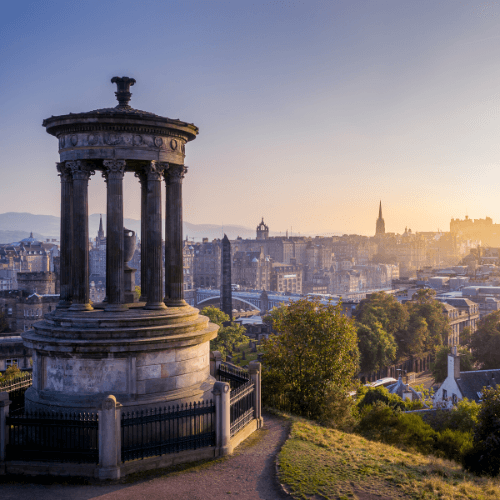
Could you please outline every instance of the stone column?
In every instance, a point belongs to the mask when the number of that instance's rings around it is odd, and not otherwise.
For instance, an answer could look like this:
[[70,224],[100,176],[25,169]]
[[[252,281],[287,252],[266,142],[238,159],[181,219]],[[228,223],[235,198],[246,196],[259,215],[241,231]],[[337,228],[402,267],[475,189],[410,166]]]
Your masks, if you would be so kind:
[[166,272],[165,289],[165,302],[168,306],[175,307],[186,306],[188,305],[184,299],[183,258],[183,244],[182,227],[183,223],[182,208],[182,181],[187,171],[187,166],[171,164],[165,172],[166,192],[166,217],[165,240],[165,268]]
[[141,295],[139,299],[140,302],[147,302],[146,290],[147,286],[146,276],[147,272],[147,240],[146,236],[147,232],[147,176],[143,171],[135,172],[135,176],[138,177],[141,187]]
[[73,180],[73,218],[72,279],[73,283],[72,304],[69,309],[72,311],[87,311],[93,309],[89,302],[89,241],[88,218],[88,182],[90,175],[94,173],[93,169],[93,165],[88,162],[78,160],[66,162],[66,166],[71,169]]
[[257,361],[251,361],[248,366],[250,378],[254,385],[254,399],[255,417],[257,421],[257,428],[261,428],[263,426],[263,422],[261,404],[261,363]]
[[73,232],[73,181],[70,169],[66,167],[65,162],[56,164],[61,180],[61,207],[60,230],[60,299],[57,308],[67,308],[71,305],[72,291],[72,254]]
[[230,441],[230,387],[228,383],[224,382],[216,382],[213,387],[213,393],[215,398],[216,414],[216,446],[219,451],[219,455],[223,456],[231,454],[233,450]]
[[117,402],[115,396],[111,395],[102,402],[102,408],[99,412],[99,479],[120,479],[121,450],[120,413],[121,404]]
[[0,475],[5,473],[6,448],[8,435],[7,431],[6,422],[6,418],[9,414],[9,407],[11,403],[9,399],[9,393],[5,392],[0,392]]
[[105,311],[122,311],[128,309],[124,302],[124,238],[123,215],[123,180],[126,163],[124,160],[104,160],[103,163],[106,170],[103,172],[107,185],[107,212],[106,223],[107,229],[106,260],[106,278],[108,301]]
[[146,198],[147,212],[146,232],[147,248],[146,289],[147,302],[145,308],[154,310],[166,308],[163,299],[163,289],[162,291],[163,280],[161,219],[161,175],[165,167],[159,162],[151,161],[145,169],[147,177],[147,194]]

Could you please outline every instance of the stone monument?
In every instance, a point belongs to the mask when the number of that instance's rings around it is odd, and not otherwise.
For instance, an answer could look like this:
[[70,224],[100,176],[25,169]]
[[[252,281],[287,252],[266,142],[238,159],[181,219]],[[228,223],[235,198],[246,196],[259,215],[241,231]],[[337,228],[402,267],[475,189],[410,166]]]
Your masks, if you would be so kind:
[[[133,410],[210,399],[214,381],[209,368],[209,340],[216,337],[218,328],[183,300],[182,208],[182,182],[187,171],[184,162],[186,143],[196,138],[199,129],[192,124],[132,108],[129,104],[134,78],[114,77],[111,81],[117,85],[118,106],[88,112],[51,117],[42,122],[47,132],[58,138],[60,159],[57,168],[61,182],[61,256],[60,261],[61,289],[59,306],[22,335],[24,344],[33,351],[33,386],[25,393],[27,409],[94,411],[109,394],[113,394],[125,409]],[[106,300],[101,304],[91,304],[89,298],[88,205],[88,182],[97,170],[101,172],[107,184]],[[132,302],[130,295],[132,286],[130,269],[126,264],[132,236],[123,226],[123,178],[129,171],[138,178],[141,188],[141,297],[139,302]],[[165,245],[166,290],[162,290],[162,253],[161,202],[162,180],[165,187],[166,240]]]
[[225,233],[222,242],[221,266],[222,272],[221,295],[221,310],[228,315],[231,321],[233,320],[232,309],[233,311],[232,302],[231,273],[231,244],[226,234]]

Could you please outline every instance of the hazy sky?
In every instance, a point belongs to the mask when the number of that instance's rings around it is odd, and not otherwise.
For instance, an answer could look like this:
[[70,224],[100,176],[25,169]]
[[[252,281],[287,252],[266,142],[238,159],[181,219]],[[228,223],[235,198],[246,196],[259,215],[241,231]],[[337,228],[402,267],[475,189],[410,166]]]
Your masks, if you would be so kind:
[[[196,124],[201,131],[197,139],[186,146],[186,163],[190,168],[184,183],[184,217],[187,222],[255,226],[263,215],[271,230],[317,233],[344,232],[374,235],[379,199],[382,203],[387,232],[403,232],[406,225],[414,231],[448,230],[451,217],[491,218],[500,224],[500,7],[499,2],[430,0],[389,0],[219,1],[119,0],[81,1],[19,0],[3,4],[0,26],[0,212],[15,211],[59,215],[60,187],[54,163],[58,161],[57,140],[46,133],[41,121],[48,116],[115,106],[113,75],[135,77],[131,106]],[[138,180],[128,173],[125,185],[125,216],[137,218],[141,215]],[[106,211],[104,179],[97,175],[89,183],[90,213]]]

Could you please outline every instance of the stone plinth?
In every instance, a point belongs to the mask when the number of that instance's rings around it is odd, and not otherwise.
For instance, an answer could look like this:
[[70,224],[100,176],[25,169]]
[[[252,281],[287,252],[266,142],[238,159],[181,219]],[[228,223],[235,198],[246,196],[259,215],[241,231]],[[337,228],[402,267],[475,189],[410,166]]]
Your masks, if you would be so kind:
[[213,398],[211,394],[214,378],[210,376],[209,341],[216,337],[218,326],[208,323],[208,318],[199,315],[197,309],[186,307],[155,311],[143,310],[140,303],[119,315],[99,309],[78,314],[59,309],[45,316],[45,320],[35,323],[33,329],[22,334],[24,344],[33,350],[33,385],[26,393],[25,402],[28,409],[46,410],[95,411],[107,395],[112,393],[123,406],[123,411],[133,411],[150,407],[173,405]]

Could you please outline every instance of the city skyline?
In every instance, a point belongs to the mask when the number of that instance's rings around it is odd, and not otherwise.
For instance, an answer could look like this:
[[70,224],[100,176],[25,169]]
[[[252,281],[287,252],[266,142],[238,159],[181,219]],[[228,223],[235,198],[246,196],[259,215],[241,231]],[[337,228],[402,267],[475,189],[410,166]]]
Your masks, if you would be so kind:
[[[56,179],[57,141],[46,134],[40,123],[52,115],[81,112],[115,105],[113,75],[136,77],[131,106],[199,125],[200,136],[186,147],[186,163],[190,168],[184,184],[184,219],[194,224],[255,226],[263,215],[272,232],[311,234],[342,233],[373,235],[381,199],[387,232],[449,230],[450,218],[489,218],[500,221],[496,192],[500,183],[498,134],[500,130],[500,69],[497,63],[500,50],[500,8],[497,3],[422,2],[416,5],[391,1],[376,3],[354,2],[193,2],[189,4],[150,1],[139,4],[112,1],[101,4],[92,1],[81,4],[27,2],[10,5],[0,23],[2,71],[0,161],[3,184],[0,213],[12,211],[59,215],[59,191]],[[140,191],[136,178],[127,174],[125,184],[125,217],[140,218]],[[105,213],[106,200],[104,180],[95,175],[89,183],[90,213]]]

